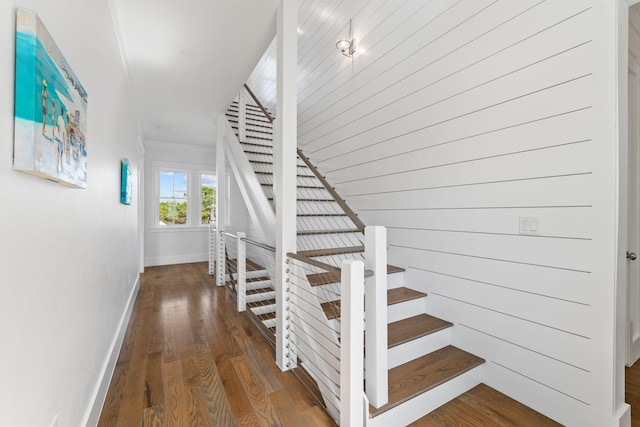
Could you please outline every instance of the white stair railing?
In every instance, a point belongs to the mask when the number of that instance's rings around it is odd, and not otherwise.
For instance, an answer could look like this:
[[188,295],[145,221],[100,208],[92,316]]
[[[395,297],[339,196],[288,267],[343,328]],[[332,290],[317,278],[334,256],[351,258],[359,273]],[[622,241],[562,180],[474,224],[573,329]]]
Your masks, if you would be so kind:
[[[316,197],[341,201],[338,196],[329,191],[326,182],[320,182],[324,189],[309,178],[303,178],[303,182],[298,184],[298,203],[299,225],[298,250],[318,253],[320,248],[354,248],[364,245],[364,254],[337,251],[334,255],[313,255],[333,265],[332,269],[339,271],[338,265],[364,260],[364,266],[373,273],[365,282],[366,291],[362,293],[362,302],[365,308],[361,313],[364,318],[358,321],[359,314],[350,313],[348,297],[344,292],[351,291],[351,286],[340,285],[340,278],[324,285],[322,292],[341,302],[337,309],[339,320],[327,320],[323,307],[331,302],[323,299],[305,277],[309,274],[318,274],[318,270],[306,270],[297,264],[291,267],[285,286],[285,298],[292,298],[303,307],[296,318],[287,310],[284,321],[281,337],[285,335],[288,342],[286,352],[286,370],[295,367],[299,359],[317,382],[330,414],[338,421],[345,417],[343,425],[354,425],[354,418],[368,412],[368,401],[376,408],[388,403],[387,318],[387,278],[386,231],[384,227],[366,227],[363,240],[357,236],[363,225],[352,212],[343,216],[341,208],[324,203],[313,202]],[[253,156],[254,163],[261,163],[264,157],[256,153],[245,154],[229,123],[225,121],[224,136],[224,148],[250,214],[257,223],[264,239],[272,245],[274,241],[275,219],[274,212],[247,156]],[[350,352],[344,354],[339,337],[353,334],[353,322],[366,329],[366,361],[363,355],[363,341],[358,349],[349,337]],[[243,92],[239,95],[238,110],[238,131],[245,141],[249,136],[245,121],[248,96]],[[336,379],[343,362],[348,363],[350,375],[366,376],[366,381]],[[347,233],[339,232],[334,236],[323,232],[316,238],[313,231],[328,227],[333,230],[356,229]],[[238,274],[241,269],[242,239],[238,239]],[[241,286],[238,282],[238,310],[244,309],[241,303]],[[274,168],[259,164],[261,174]],[[297,295],[288,294],[295,279]],[[351,401],[348,405],[349,410],[343,414],[346,397]],[[362,383],[366,383],[366,394],[363,394]],[[332,345],[337,345],[337,352],[331,350]],[[298,323],[290,323],[291,319],[297,319]],[[349,221],[355,221],[351,227]]]
[[[344,260],[340,269],[290,252],[288,260],[287,296],[290,300],[290,311],[287,316],[286,343],[290,365],[303,367],[315,381],[322,395],[328,413],[342,426],[364,426],[366,409],[363,405],[364,361],[363,357],[364,335],[364,262],[359,260]],[[367,275],[374,274],[367,270]]]

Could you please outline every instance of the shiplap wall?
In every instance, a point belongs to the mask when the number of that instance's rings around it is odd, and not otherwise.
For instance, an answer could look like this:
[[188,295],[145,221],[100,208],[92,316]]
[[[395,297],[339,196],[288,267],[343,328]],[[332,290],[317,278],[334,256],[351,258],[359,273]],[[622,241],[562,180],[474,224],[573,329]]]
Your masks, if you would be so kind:
[[[455,322],[454,344],[487,359],[486,382],[566,425],[602,425],[610,415],[602,388],[611,374],[611,366],[603,366],[612,349],[601,350],[609,326],[597,325],[610,310],[595,296],[609,293],[598,280],[608,275],[595,243],[604,209],[597,180],[607,180],[593,164],[599,160],[594,128],[594,35],[597,21],[591,0],[439,0],[371,1],[301,0],[299,6],[298,144],[367,224],[388,226],[389,262],[407,268],[408,286],[428,292],[429,313]],[[275,48],[268,50],[249,81],[260,98],[275,99]],[[347,37],[351,18],[358,51],[350,60],[335,49],[335,41]],[[537,235],[520,235],[519,217],[535,217],[538,222]]]

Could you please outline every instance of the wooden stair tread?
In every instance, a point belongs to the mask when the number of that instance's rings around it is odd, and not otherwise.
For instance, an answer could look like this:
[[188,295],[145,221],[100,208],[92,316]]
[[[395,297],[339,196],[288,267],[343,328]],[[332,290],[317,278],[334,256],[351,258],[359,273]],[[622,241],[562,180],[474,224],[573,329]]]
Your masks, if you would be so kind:
[[515,400],[484,384],[480,384],[409,425],[409,427],[424,427],[436,425],[454,425],[454,420],[461,418],[460,414],[468,414],[465,418],[474,425],[483,426],[494,426],[498,427],[513,426],[560,427],[560,424]]
[[434,388],[484,363],[483,359],[450,345],[443,348],[389,370],[389,403],[378,408],[370,407],[370,413],[374,417],[410,399]]
[[300,213],[296,215],[299,217],[347,217],[347,215],[343,213],[312,213],[302,214]]
[[266,276],[262,277],[252,278],[247,278],[245,279],[246,283],[258,282],[269,281],[271,280]]
[[[296,188],[301,189],[310,189],[323,190],[326,188],[317,186],[300,185],[296,185]],[[273,187],[275,185],[272,183],[261,183],[262,187],[263,186]]]
[[387,304],[392,305],[415,299],[418,299],[427,296],[427,294],[404,287],[401,287],[388,290],[387,295]]
[[247,302],[246,304],[247,308],[256,308],[265,306],[270,305],[275,305],[276,303],[275,299],[271,299],[269,300],[265,300],[253,302]]
[[[407,301],[424,297],[428,294],[401,287],[387,290],[387,305],[391,305],[406,301]],[[331,320],[340,317],[340,313],[341,301],[339,300],[322,303],[321,306],[328,320]]]
[[262,288],[256,289],[246,290],[246,295],[258,295],[275,292],[275,290],[273,288],[269,287],[267,288]]
[[[322,230],[301,230],[296,233],[300,236],[305,235],[312,235],[335,234],[359,233],[361,230],[356,229],[326,229]],[[334,201],[333,200],[326,200],[309,200],[312,201]]]
[[346,254],[357,253],[364,252],[364,246],[352,246],[350,247],[333,248],[325,249],[308,250],[302,251],[298,251],[298,255],[310,258],[315,257],[328,256]]
[[[265,268],[254,262],[249,259],[246,259],[246,265],[247,271],[256,271],[265,270]],[[229,270],[229,273],[234,274],[232,273],[237,273],[237,259],[228,259],[227,262],[227,266]]]
[[[318,286],[330,283],[335,283],[340,281],[340,276],[338,273],[328,272],[319,273],[311,274],[306,276],[311,286]],[[405,271],[403,268],[390,265],[387,265],[387,274],[391,274]],[[422,293],[418,298],[427,295]],[[325,248],[320,250],[326,250]],[[403,287],[398,289],[404,289]],[[408,299],[414,299],[413,297]]]
[[268,156],[273,156],[273,153],[257,152],[259,151],[244,150],[244,153],[247,154],[259,155]]
[[263,144],[248,142],[240,142],[240,144],[247,145],[255,147],[267,148],[273,150],[273,146],[270,144]]
[[269,320],[277,318],[276,317],[276,313],[274,312],[270,312],[258,315],[257,316],[258,318],[263,321],[265,320]]
[[396,266],[390,265],[388,265],[387,268],[387,274],[390,274],[404,272],[405,270],[404,268]]
[[425,314],[421,314],[416,316],[388,324],[388,347],[391,348],[438,331],[451,327],[453,323]]

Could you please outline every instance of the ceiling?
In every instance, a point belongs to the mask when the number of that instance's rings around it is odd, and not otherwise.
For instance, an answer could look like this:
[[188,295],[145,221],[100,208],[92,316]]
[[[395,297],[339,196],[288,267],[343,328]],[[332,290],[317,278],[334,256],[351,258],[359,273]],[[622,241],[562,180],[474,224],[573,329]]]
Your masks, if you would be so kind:
[[150,140],[199,145],[215,145],[215,114],[224,111],[246,81],[265,50],[276,35],[276,10],[279,0],[113,0],[132,91],[134,106],[145,140]]

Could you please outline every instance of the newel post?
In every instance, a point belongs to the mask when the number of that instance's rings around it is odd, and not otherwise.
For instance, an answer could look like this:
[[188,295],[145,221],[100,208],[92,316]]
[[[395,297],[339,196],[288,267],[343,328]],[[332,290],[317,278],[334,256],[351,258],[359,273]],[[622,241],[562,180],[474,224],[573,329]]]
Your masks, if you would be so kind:
[[218,228],[216,232],[216,286],[224,286],[226,281],[226,258],[225,241],[224,230]]
[[388,353],[387,344],[388,340],[387,333],[387,249],[386,228],[381,226],[371,226],[365,228],[365,269],[373,270],[374,275],[365,279],[366,359],[366,394],[372,405],[377,408],[388,402]]
[[285,335],[286,317],[289,307],[289,302],[286,296],[288,286],[286,282],[287,274],[287,252],[296,253],[296,218],[297,121],[297,0],[282,0],[277,11],[277,92],[274,149],[274,181],[276,225],[276,364],[283,370],[291,369],[291,364],[287,357],[287,352]]
[[244,232],[237,232],[237,263],[236,282],[237,304],[237,308],[238,312],[242,312],[246,310],[246,243],[243,239],[247,236]]
[[363,427],[364,423],[362,403],[363,399],[364,364],[363,359],[364,333],[364,265],[362,261],[354,260],[344,260],[341,265],[342,300],[341,309],[340,400],[340,426]]

